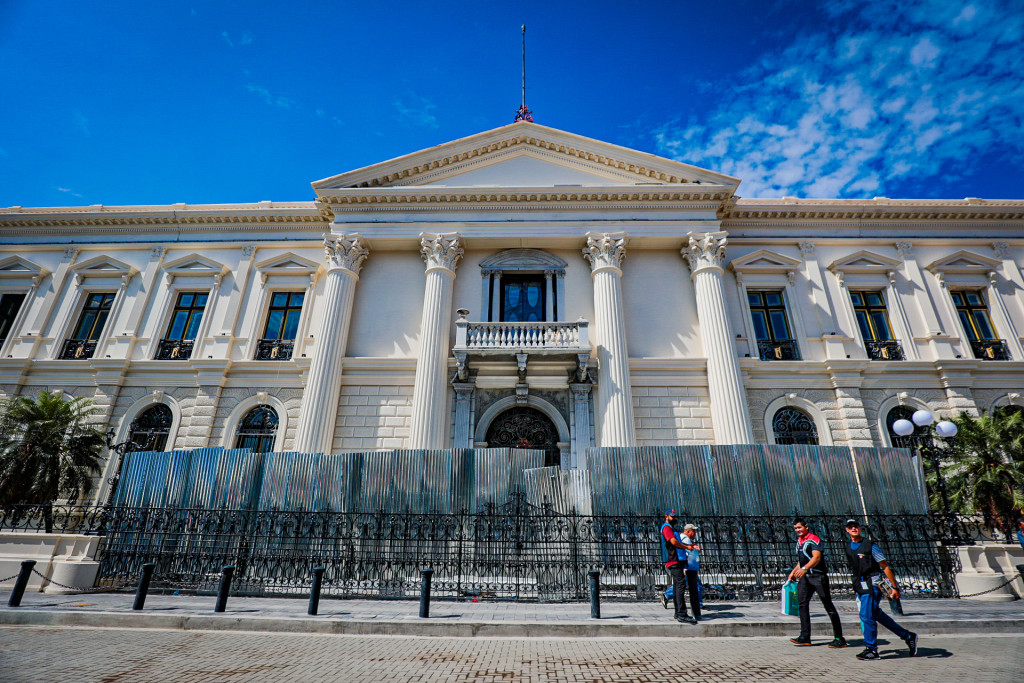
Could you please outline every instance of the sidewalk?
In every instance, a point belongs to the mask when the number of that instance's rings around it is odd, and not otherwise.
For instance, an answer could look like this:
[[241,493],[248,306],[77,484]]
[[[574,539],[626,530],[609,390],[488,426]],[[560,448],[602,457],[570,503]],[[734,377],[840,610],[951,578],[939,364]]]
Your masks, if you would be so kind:
[[[149,595],[143,612],[132,611],[133,593],[61,595],[27,593],[18,608],[8,607],[9,590],[0,592],[0,624],[274,632],[461,637],[678,637],[795,636],[799,630],[798,618],[781,615],[778,603],[708,602],[700,625],[677,624],[659,602],[602,602],[600,620],[591,619],[589,603],[549,604],[506,602],[460,602],[435,599],[431,604],[430,619],[420,619],[417,601],[321,599],[318,616],[308,616],[306,599],[230,597],[225,613],[213,613],[216,596]],[[896,617],[900,624],[920,634],[1018,634],[1024,631],[1024,601],[991,603],[957,600],[903,600],[905,615]],[[847,636],[860,636],[855,601],[836,600]],[[815,600],[812,604],[813,638],[824,641],[832,638],[826,617]]]

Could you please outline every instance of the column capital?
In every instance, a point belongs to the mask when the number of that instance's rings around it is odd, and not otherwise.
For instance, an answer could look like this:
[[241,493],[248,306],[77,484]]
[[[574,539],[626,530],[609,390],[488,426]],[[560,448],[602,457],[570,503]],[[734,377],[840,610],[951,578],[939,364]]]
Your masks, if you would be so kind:
[[727,233],[725,231],[702,233],[688,233],[689,243],[681,249],[681,254],[686,260],[693,276],[704,269],[713,268],[722,273],[727,243]]
[[458,233],[443,233],[439,234],[421,233],[421,256],[425,262],[427,271],[435,269],[444,269],[454,273],[464,253]]
[[365,260],[369,256],[369,251],[362,236],[357,234],[335,236],[325,235],[324,240],[325,256],[329,270],[339,269],[346,270],[358,275]]
[[592,274],[605,269],[613,269],[621,272],[621,264],[625,257],[626,234],[622,232],[616,233],[587,233],[587,245],[582,251],[584,258],[591,263]]

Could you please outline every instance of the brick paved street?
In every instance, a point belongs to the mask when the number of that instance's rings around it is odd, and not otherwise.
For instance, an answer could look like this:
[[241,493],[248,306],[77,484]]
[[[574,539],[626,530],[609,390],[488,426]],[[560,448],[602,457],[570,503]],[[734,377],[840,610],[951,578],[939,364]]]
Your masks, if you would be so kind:
[[997,682],[1019,681],[1024,667],[1024,635],[988,636],[935,636],[922,640],[919,658],[908,659],[901,643],[882,644],[883,661],[862,663],[853,658],[858,649],[796,648],[782,638],[676,639],[442,638],[391,636],[361,636],[49,627],[0,627],[0,680],[10,683],[41,681],[88,683],[178,682],[197,683],[280,681],[318,682],[323,681],[572,681],[630,682],[687,681],[895,681],[899,683],[946,681]]

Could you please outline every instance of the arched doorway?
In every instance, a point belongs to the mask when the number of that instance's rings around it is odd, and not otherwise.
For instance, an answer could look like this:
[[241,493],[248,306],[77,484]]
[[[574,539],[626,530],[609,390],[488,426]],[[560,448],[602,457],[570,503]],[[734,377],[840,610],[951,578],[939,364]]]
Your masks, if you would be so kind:
[[131,443],[131,451],[164,451],[166,446],[173,420],[172,410],[164,404],[156,404],[148,408],[131,423],[128,441]]
[[558,431],[552,420],[539,410],[526,406],[516,406],[503,411],[492,421],[487,430],[486,440],[489,447],[500,448],[525,448],[545,451],[544,466],[560,466],[560,455],[558,445]]
[[813,421],[808,414],[794,407],[788,406],[781,409],[775,414],[772,423],[776,444],[785,445],[818,445],[818,435]]

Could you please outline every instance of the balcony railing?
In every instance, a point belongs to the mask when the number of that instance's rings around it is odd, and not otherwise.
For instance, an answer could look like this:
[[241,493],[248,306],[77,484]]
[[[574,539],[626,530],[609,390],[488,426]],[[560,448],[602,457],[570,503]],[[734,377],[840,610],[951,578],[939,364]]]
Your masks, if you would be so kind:
[[800,360],[798,347],[795,340],[789,339],[783,340],[758,340],[758,351],[761,360],[781,360],[785,361]]
[[255,356],[255,360],[288,360],[292,358],[294,347],[294,340],[274,339],[258,339]]
[[74,360],[78,360],[91,358],[95,353],[97,342],[96,340],[74,339],[65,339],[59,358],[65,360],[69,359]]
[[865,341],[866,348],[869,359],[874,360],[888,361],[897,360],[906,360],[899,340],[886,340],[884,341]]
[[157,360],[188,360],[191,355],[195,342],[194,340],[176,340],[164,339],[159,341],[156,357]]
[[975,358],[983,360],[1012,360],[1006,341],[1001,339],[971,341],[970,344]]
[[455,349],[465,351],[501,352],[524,351],[556,351],[576,352],[583,349],[589,352],[588,321],[581,319],[574,322],[472,322],[461,320],[456,321],[456,338]]

